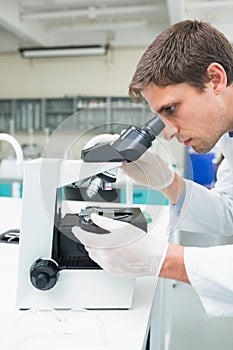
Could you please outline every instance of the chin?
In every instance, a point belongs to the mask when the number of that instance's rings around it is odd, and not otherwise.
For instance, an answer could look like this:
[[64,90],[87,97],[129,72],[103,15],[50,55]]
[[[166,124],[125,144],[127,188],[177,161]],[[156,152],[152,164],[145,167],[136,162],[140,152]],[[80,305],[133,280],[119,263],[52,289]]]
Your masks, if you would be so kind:
[[204,154],[210,151],[211,151],[214,146],[212,144],[211,148],[210,146],[192,146],[192,147],[197,153]]

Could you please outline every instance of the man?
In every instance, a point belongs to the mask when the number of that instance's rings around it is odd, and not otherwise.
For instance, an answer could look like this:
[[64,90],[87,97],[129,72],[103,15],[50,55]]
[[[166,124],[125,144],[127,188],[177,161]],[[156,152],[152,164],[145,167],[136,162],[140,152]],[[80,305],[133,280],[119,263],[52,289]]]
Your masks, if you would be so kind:
[[[233,128],[233,49],[223,34],[207,23],[187,20],[171,26],[158,35],[142,56],[139,62],[129,88],[129,94],[133,99],[144,98],[154,113],[159,113],[166,126],[164,130],[164,137],[169,140],[175,137],[186,146],[192,146],[196,152],[205,153],[211,150],[217,142],[225,158],[218,170],[216,187],[210,190],[183,178],[173,171],[157,156],[149,150],[138,160],[129,164],[123,164],[123,170],[137,182],[159,190],[169,199],[173,211],[170,224],[171,228],[178,227],[189,231],[225,235],[233,235],[233,140],[231,132]],[[102,244],[101,238],[84,233],[80,229],[74,228],[73,232],[86,246],[92,259],[105,269],[113,273],[139,276],[150,275],[179,280],[191,284],[199,295],[206,310],[211,315],[218,316],[222,315],[233,316],[233,245],[228,245],[206,248],[185,247],[164,241],[162,235],[136,234],[137,239],[124,244],[115,241]],[[129,228],[118,226],[111,220],[92,215],[93,220],[97,225],[109,229],[113,235]]]

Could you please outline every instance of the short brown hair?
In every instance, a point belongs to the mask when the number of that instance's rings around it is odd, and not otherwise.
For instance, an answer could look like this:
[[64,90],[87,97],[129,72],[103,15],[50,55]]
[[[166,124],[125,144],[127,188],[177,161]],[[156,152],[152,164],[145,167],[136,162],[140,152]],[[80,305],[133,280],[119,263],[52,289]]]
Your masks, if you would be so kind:
[[232,46],[223,34],[215,28],[209,24],[201,21],[193,20],[186,20],[170,26],[157,36],[142,56],[136,68],[136,70],[129,87],[129,96],[134,100],[142,99],[142,91],[149,83],[153,83],[159,86],[165,86],[173,84],[187,83],[195,87],[200,91],[205,90],[205,84],[211,80],[207,74],[206,70],[210,63],[216,62],[222,65],[226,72],[227,76],[227,84],[230,85],[233,80],[233,50]]

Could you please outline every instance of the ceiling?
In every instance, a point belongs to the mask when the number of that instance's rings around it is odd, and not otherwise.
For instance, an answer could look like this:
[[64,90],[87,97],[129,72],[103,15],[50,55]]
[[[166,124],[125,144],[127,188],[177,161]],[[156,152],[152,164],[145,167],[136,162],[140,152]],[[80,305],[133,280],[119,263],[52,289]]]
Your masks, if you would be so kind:
[[17,52],[20,47],[57,46],[67,46],[101,44],[108,44],[113,47],[128,47],[147,46],[157,34],[170,24],[184,19],[191,18],[206,20],[222,30],[233,43],[233,0],[108,0],[0,0],[0,53]]

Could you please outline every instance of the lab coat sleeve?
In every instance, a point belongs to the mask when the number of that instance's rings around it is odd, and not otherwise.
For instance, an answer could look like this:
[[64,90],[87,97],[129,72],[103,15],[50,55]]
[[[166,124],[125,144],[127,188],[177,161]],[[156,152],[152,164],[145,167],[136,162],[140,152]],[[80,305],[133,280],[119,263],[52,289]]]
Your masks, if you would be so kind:
[[186,191],[185,198],[179,216],[177,216],[175,210],[174,211],[171,205],[170,210],[170,216],[169,231],[179,228],[180,230],[226,236],[229,236],[233,234],[233,171],[225,159],[219,168],[217,178],[218,179],[214,188],[210,190],[203,186],[186,179],[185,181]]
[[216,317],[225,316],[233,316],[233,245],[227,245],[223,246],[219,246],[206,248],[200,248],[186,247],[184,250],[184,261],[187,274],[191,284],[199,296],[204,307],[208,315]]

